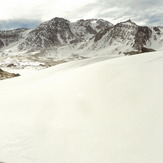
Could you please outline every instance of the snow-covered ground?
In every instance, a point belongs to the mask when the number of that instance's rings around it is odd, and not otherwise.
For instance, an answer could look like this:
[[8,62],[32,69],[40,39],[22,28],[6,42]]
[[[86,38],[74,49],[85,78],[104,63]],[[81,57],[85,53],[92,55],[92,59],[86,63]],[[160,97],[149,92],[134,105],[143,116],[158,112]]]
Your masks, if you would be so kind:
[[132,56],[121,57],[108,60],[98,59],[89,59],[61,64],[26,76],[0,81],[0,156],[0,161],[7,163],[103,163],[162,163],[163,161],[163,104],[163,52],[152,52],[154,53],[143,54]]

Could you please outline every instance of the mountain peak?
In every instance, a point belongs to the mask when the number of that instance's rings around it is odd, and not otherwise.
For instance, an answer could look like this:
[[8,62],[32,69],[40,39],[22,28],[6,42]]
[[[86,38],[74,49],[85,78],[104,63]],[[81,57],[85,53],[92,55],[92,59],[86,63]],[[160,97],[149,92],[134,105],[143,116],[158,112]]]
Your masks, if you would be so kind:
[[52,26],[50,27],[58,25],[59,26],[63,24],[69,24],[70,22],[66,19],[58,17],[56,17],[48,21],[46,21],[42,23],[37,27],[41,28],[39,27]]
[[66,21],[70,22],[68,20],[60,17],[55,17],[49,21],[59,21],[57,22],[62,21]]
[[129,19],[129,20],[119,23],[121,24],[131,26],[137,26],[137,24],[132,21]]
[[131,19],[129,19],[125,22],[132,22]]

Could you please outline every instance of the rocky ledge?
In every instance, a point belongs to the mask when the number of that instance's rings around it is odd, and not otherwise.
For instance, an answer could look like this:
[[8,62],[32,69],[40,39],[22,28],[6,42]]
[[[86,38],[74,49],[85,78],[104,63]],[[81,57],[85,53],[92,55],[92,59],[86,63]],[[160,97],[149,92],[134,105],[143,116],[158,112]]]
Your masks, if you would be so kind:
[[11,73],[4,71],[1,69],[0,70],[0,80],[11,78],[20,76],[20,74]]

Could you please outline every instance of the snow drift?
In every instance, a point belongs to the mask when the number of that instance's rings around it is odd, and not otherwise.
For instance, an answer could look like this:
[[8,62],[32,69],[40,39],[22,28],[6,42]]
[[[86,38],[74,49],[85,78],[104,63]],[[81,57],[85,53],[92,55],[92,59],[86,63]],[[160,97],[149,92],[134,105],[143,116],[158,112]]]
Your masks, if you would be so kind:
[[82,163],[162,163],[163,159],[162,151],[163,143],[163,132],[162,128],[163,120],[163,103],[162,99],[163,95],[163,54],[159,52],[124,57],[97,62],[92,59],[67,63],[38,72],[31,75],[3,81],[0,81],[0,91],[1,89],[0,102],[0,161],[8,163]]

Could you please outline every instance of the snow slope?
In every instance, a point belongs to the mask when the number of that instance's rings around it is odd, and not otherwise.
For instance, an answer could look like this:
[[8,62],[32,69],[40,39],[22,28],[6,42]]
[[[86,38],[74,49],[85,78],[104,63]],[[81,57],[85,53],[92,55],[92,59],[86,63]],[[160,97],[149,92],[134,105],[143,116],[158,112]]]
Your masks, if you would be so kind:
[[0,81],[0,88],[1,92],[0,97],[0,161],[7,163],[98,163],[163,163],[163,157],[162,153],[163,149],[163,118],[163,103],[162,99],[163,95],[163,56],[162,52],[155,52],[153,53],[143,54],[123,57],[102,61],[91,59],[66,63],[26,76],[8,80]]

